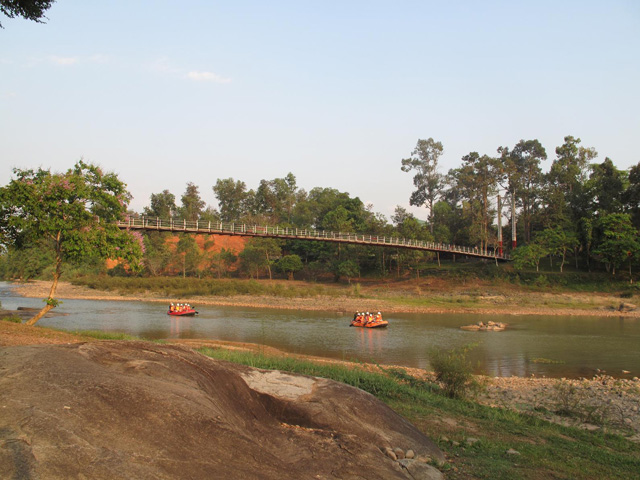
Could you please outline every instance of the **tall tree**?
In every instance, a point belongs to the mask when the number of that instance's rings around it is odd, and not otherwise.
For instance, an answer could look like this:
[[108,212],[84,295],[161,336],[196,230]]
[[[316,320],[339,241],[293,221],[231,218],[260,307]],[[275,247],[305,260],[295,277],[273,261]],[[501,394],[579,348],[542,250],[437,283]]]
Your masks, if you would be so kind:
[[216,183],[213,187],[213,191],[218,201],[221,221],[226,222],[232,222],[239,221],[247,212],[247,205],[250,200],[250,196],[246,189],[246,184],[240,180],[236,181],[232,178],[226,179],[218,179]]
[[26,323],[32,326],[59,302],[54,297],[62,271],[63,261],[87,258],[122,258],[132,267],[137,267],[142,254],[141,238],[135,238],[128,232],[120,230],[114,222],[124,217],[130,197],[125,184],[113,173],[104,173],[99,167],[79,161],[73,168],[64,173],[52,173],[48,170],[26,170],[14,169],[15,178],[5,187],[0,188],[0,235],[3,241],[16,248],[43,239],[55,255],[55,266],[52,285],[44,308]]
[[598,217],[613,213],[622,213],[624,205],[624,194],[628,181],[627,172],[617,169],[610,158],[606,157],[603,163],[592,165],[592,172],[587,183],[589,191],[589,195],[593,202],[592,209]]
[[200,197],[198,186],[190,182],[188,182],[184,193],[181,198],[182,206],[180,210],[181,216],[188,221],[197,221],[200,217],[206,204]]
[[549,172],[545,175],[546,185],[545,193],[547,226],[558,225],[569,226],[570,222],[575,222],[585,213],[583,200],[585,192],[585,185],[588,178],[588,171],[590,163],[598,156],[594,148],[586,148],[579,145],[581,140],[572,136],[565,136],[563,145],[556,148],[556,157],[551,166]]
[[638,164],[632,167],[629,172],[629,184],[625,192],[624,198],[624,202],[630,213],[633,223],[636,228],[640,229],[640,161]]
[[511,151],[505,147],[500,147],[497,151],[501,154],[500,162],[501,177],[510,194],[514,194],[522,210],[521,214],[525,239],[528,243],[531,239],[531,228],[532,220],[540,205],[540,191],[543,177],[540,163],[547,158],[546,150],[536,138],[535,140],[520,140]]
[[194,274],[198,272],[199,263],[202,259],[202,254],[194,237],[188,234],[181,235],[176,246],[176,263],[181,267],[183,279],[187,276],[187,273]]
[[151,195],[150,200],[150,206],[144,208],[144,215],[147,216],[156,217],[162,219],[169,219],[176,213],[177,209],[175,201],[175,195],[166,189],[160,193]]
[[410,204],[414,206],[421,206],[426,205],[429,210],[429,224],[431,232],[433,233],[433,208],[434,204],[440,195],[442,187],[442,176],[438,171],[438,161],[443,152],[443,146],[441,142],[437,142],[432,138],[425,140],[419,139],[410,157],[402,160],[402,171],[406,172],[415,171],[416,173],[413,178],[413,183],[416,190],[410,195]]
[[467,207],[470,211],[468,216],[474,221],[469,232],[474,232],[472,238],[479,244],[481,249],[485,249],[489,244],[492,213],[491,208],[491,198],[497,191],[499,168],[497,160],[486,155],[480,156],[476,151],[462,157],[463,164],[460,168],[452,170],[448,176],[455,178],[455,187],[459,194],[466,202]]

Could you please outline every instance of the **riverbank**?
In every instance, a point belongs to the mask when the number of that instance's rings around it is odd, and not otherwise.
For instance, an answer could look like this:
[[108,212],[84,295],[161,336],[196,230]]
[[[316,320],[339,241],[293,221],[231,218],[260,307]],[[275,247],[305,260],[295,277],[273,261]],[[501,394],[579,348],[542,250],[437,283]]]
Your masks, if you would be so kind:
[[[594,293],[573,293],[534,292],[515,289],[492,291],[480,284],[464,286],[430,280],[400,282],[393,285],[364,285],[355,289],[332,287],[331,295],[313,295],[305,297],[269,295],[248,295],[214,296],[194,295],[187,298],[177,298],[150,291],[140,292],[106,291],[66,282],[59,282],[56,296],[60,299],[114,300],[142,301],[164,303],[185,301],[195,305],[227,306],[337,312],[347,314],[360,310],[381,311],[388,313],[449,313],[515,315],[539,315],[640,317],[640,311],[634,303],[635,299],[622,299],[614,294]],[[25,297],[46,298],[50,289],[50,281],[35,280],[24,283],[14,283],[16,293]],[[272,283],[288,285],[304,285],[302,281],[295,284],[274,280]]]
[[[510,377],[497,378],[482,376],[475,377],[481,387],[475,399],[481,405],[502,408],[532,416],[562,425],[573,426],[590,431],[600,431],[619,434],[640,444],[640,379],[616,379],[601,374],[591,379],[570,380],[529,377],[530,378]],[[213,340],[175,339],[170,341],[196,350],[204,348],[225,350],[263,356],[314,362],[320,364],[336,364],[378,372],[399,367],[361,364],[337,360],[283,352],[275,348],[256,344]],[[37,344],[63,344],[99,341],[89,333],[70,333],[42,327],[28,327],[24,325],[0,321],[0,347]],[[420,369],[404,367],[400,369],[418,380],[435,383],[435,374]]]

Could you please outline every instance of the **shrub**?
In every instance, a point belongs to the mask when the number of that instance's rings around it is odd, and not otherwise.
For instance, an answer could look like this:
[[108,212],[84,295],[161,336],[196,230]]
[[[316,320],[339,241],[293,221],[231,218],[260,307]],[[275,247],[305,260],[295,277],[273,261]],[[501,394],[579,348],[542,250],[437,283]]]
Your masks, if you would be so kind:
[[442,386],[444,393],[451,398],[463,398],[470,393],[477,391],[480,385],[474,377],[472,371],[472,366],[467,358],[467,354],[475,345],[467,345],[462,347],[448,350],[438,348],[430,350],[429,359],[430,363],[436,375],[436,379]]
[[22,323],[22,319],[20,316],[16,315],[8,315],[10,316],[5,316],[0,318],[1,320],[13,323]]

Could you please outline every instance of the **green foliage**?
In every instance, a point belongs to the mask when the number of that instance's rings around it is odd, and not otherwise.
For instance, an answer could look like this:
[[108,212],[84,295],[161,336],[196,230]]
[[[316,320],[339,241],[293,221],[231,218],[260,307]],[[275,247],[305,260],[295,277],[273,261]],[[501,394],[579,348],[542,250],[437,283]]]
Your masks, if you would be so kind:
[[[114,173],[104,173],[99,167],[79,161],[65,173],[52,173],[48,170],[26,170],[14,169],[15,178],[7,185],[0,189],[0,239],[10,248],[20,249],[29,246],[45,244],[55,256],[55,270],[53,274],[53,287],[50,298],[55,294],[55,287],[62,273],[63,261],[80,261],[87,259],[121,258],[127,262],[132,269],[137,269],[142,255],[142,239],[119,229],[115,222],[125,214],[130,196],[124,185]],[[47,305],[40,315],[35,316],[30,322],[35,323],[52,305]]]
[[22,319],[20,316],[16,315],[10,315],[6,316],[0,316],[0,320],[12,323],[18,323],[18,324],[22,323]]
[[160,193],[151,195],[150,200],[150,206],[144,208],[144,216],[155,217],[163,219],[169,219],[176,213],[177,209],[175,201],[175,195],[166,189]]
[[215,269],[217,273],[217,277],[220,278],[227,276],[230,266],[237,261],[238,257],[234,252],[228,249],[222,248],[219,252],[215,253],[211,258],[210,265]]
[[52,307],[56,307],[63,303],[63,302],[57,299],[49,297],[49,298],[43,300],[47,305]]
[[449,398],[462,398],[466,396],[470,393],[477,390],[479,386],[473,375],[472,366],[467,358],[467,354],[475,346],[471,345],[467,345],[459,348],[446,350],[447,349],[435,348],[429,352],[429,361],[431,366],[436,374],[436,380],[442,384],[444,392]]
[[4,279],[16,279],[27,280],[39,277],[49,266],[55,263],[55,254],[47,241],[43,239],[39,242],[35,244],[26,244],[21,248],[10,246],[1,258],[0,267],[0,277]]
[[620,267],[626,261],[631,262],[640,250],[640,243],[638,240],[638,232],[632,225],[630,216],[627,214],[616,213],[607,215],[601,218],[598,224],[602,237],[594,249],[594,254],[602,257],[602,259],[613,267],[613,274],[615,274],[615,269]]
[[263,283],[251,280],[221,279],[200,279],[192,277],[183,278],[177,277],[120,277],[98,276],[83,276],[70,280],[75,285],[82,285],[93,289],[123,293],[136,294],[153,293],[167,297],[214,296],[225,297],[239,295],[266,295],[290,297],[312,297],[322,295],[333,296],[342,294],[340,290],[330,289],[317,285],[310,287],[292,285],[285,288],[281,285],[268,282]]
[[350,283],[351,278],[358,276],[359,274],[358,264],[353,260],[348,260],[336,263],[334,272],[337,277],[346,277]]
[[181,198],[182,206],[179,211],[179,215],[184,219],[188,221],[197,221],[207,204],[201,199],[197,186],[193,183],[189,182],[184,193]]
[[303,266],[302,261],[298,255],[285,255],[276,264],[278,269],[282,272],[287,274],[291,280],[293,278],[293,274],[298,271],[302,270]]
[[[622,437],[557,425],[506,409],[486,407],[463,399],[452,399],[438,394],[438,388],[399,369],[381,369],[372,373],[355,365],[314,364],[307,361],[220,349],[202,349],[203,353],[211,357],[266,369],[272,369],[327,378],[358,387],[375,395],[435,440],[448,457],[455,458],[455,463],[448,463],[439,468],[444,471],[457,472],[465,477],[506,479],[521,478],[600,478],[621,479],[635,478],[640,467],[640,451],[636,445]],[[470,432],[480,432],[481,441],[472,446],[463,445]],[[510,447],[522,454],[512,459],[504,453]],[[447,442],[441,439],[445,435],[452,440]],[[454,422],[441,422],[442,418],[450,419]],[[457,470],[450,469],[453,464]]]
[[[7,16],[9,18],[21,17],[39,23],[45,23],[41,20],[45,17],[45,13],[56,0],[0,0],[0,12]],[[3,28],[2,23],[0,23],[0,28]]]
[[542,245],[537,242],[517,248],[512,254],[512,258],[515,268],[519,270],[536,266],[536,271],[539,271],[539,264],[541,259],[548,254],[548,250]]

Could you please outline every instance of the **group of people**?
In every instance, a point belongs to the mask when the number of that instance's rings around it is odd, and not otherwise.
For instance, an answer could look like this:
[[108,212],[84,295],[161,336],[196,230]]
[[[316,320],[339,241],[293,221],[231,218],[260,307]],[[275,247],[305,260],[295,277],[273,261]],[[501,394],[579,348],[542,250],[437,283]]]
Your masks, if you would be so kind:
[[190,304],[186,303],[182,304],[183,303],[178,303],[174,305],[174,303],[171,303],[169,307],[169,312],[174,312],[178,313],[180,312],[192,310],[192,308]]
[[381,312],[377,312],[377,315],[369,312],[356,312],[353,319],[352,323],[359,323],[366,324],[378,322],[382,322],[382,316]]

